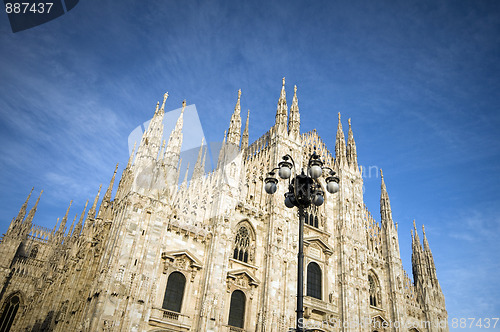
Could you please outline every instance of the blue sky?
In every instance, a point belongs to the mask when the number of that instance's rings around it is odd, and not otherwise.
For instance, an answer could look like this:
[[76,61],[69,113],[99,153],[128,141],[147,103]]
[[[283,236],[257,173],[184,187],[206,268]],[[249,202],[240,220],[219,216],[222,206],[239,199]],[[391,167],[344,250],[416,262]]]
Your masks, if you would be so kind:
[[[206,2],[164,1],[81,1],[74,9],[54,21],[13,35],[5,14],[0,21],[0,136],[3,152],[0,156],[0,184],[2,188],[0,232],[4,233],[33,185],[36,192],[45,189],[34,222],[52,228],[57,218],[63,216],[70,200],[74,201],[69,215],[80,213],[86,200],[94,197],[100,183],[108,184],[117,161],[121,172],[128,158],[128,135],[152,116],[156,104],[168,90],[167,111],[179,109],[184,98],[189,105],[195,104],[207,142],[220,142],[228,124],[240,88],[242,110],[250,109],[250,142],[258,138],[273,124],[282,76],[286,76],[288,105],[297,84],[302,132],[316,128],[333,152],[337,122],[337,112],[341,112],[345,130],[351,117],[360,164],[383,169],[399,234],[402,258],[407,272],[411,272],[411,226],[414,218],[419,228],[424,223],[451,318],[489,318],[500,316],[500,259],[499,177],[500,165],[500,2],[495,0],[341,1]],[[365,179],[365,202],[379,221],[380,178],[374,173]]]

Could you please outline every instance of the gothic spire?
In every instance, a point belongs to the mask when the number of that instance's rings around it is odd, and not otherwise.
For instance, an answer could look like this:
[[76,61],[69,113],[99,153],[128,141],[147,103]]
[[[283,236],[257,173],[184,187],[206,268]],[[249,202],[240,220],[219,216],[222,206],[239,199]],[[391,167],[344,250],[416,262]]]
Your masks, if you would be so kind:
[[159,159],[162,160],[163,160],[165,151],[166,140],[164,140],[163,139],[162,144],[159,155]]
[[183,127],[183,116],[186,106],[186,99],[182,103],[181,113],[172,132],[171,133],[167,145],[165,153],[165,163],[174,169],[178,163],[182,144],[183,139],[183,135],[182,131]]
[[164,113],[165,104],[168,97],[168,93],[167,91],[164,95],[163,101],[162,104],[160,111],[160,114],[163,115]]
[[195,164],[192,176],[193,179],[197,179],[202,177],[204,174],[204,165],[202,165],[203,151],[204,145],[204,138],[202,138],[201,144],[198,155],[197,160]]
[[72,200],[71,200],[68,207],[66,212],[62,220],[58,230],[58,233],[62,235],[65,231],[67,220],[70,208],[72,204]]
[[41,195],[43,192],[43,190],[42,189],[36,201],[34,206],[33,206],[28,214],[28,215],[24,224],[26,225],[25,228],[28,232],[31,227],[33,219],[37,209],[38,204],[40,200]]
[[175,185],[177,189],[178,185],[178,184],[180,180],[180,171],[182,168],[182,158],[179,158],[179,164],[178,162],[177,170],[175,174],[176,176],[175,181]]
[[234,111],[231,117],[230,124],[228,131],[228,135],[227,142],[233,144],[238,145],[238,147],[240,143],[241,125],[241,118],[240,114],[241,110],[240,104],[241,90],[242,89],[238,90],[238,98],[235,107]]
[[137,141],[136,142],[135,140],[133,149],[129,157],[126,169],[130,169],[132,165],[134,157]]
[[430,251],[430,249],[428,241],[426,236],[425,229],[424,225],[422,225],[423,239],[423,243],[424,247],[423,247],[425,251]]
[[294,94],[291,108],[290,109],[290,115],[288,125],[288,131],[290,138],[294,139],[298,137],[300,134],[300,116],[298,104],[297,91],[297,87],[295,84],[294,89]]
[[424,225],[422,225],[423,237],[424,250],[424,254],[426,257],[427,267],[429,271],[429,273],[431,277],[431,280],[434,284],[436,280],[437,282],[437,277],[435,265],[432,253],[426,236],[425,229]]
[[33,186],[26,200],[23,204],[16,218],[15,217],[15,222],[19,224],[22,223],[23,220],[26,214],[28,202],[29,202],[31,195],[34,189],[34,187]]
[[100,192],[102,187],[102,183],[99,188],[98,192],[94,200],[94,202],[90,210],[89,210],[87,218],[91,218],[94,219],[96,214],[96,211],[97,203],[99,199]]
[[419,238],[415,220],[413,220],[414,233],[415,239],[415,245],[421,248],[421,243]]
[[250,110],[248,110],[247,115],[244,131],[242,135],[242,141],[241,148],[242,150],[248,147],[249,141],[249,118]]
[[188,177],[189,169],[190,165],[189,162],[188,162],[185,174],[184,179],[181,185],[181,188],[185,188],[187,187]]
[[341,116],[339,111],[338,116],[338,125],[336,137],[335,150],[336,155],[335,156],[335,162],[337,166],[341,165],[345,162],[346,158],[346,151],[345,138],[342,127],[341,120]]
[[52,235],[55,234],[56,230],[58,227],[60,218],[58,217],[56,221],[56,223],[51,233]]
[[224,154],[225,156],[226,141],[227,131],[224,131],[224,135],[223,140],[219,153],[217,167],[218,168],[222,165]]
[[108,208],[111,204],[112,194],[115,178],[119,164],[117,162],[112,178],[103,198],[100,205],[98,214],[98,218],[104,219],[104,213],[108,211]]
[[71,237],[75,223],[76,220],[78,216],[78,213],[76,213],[71,225],[67,235],[67,237]]
[[74,237],[75,236],[79,236],[83,226],[84,218],[88,203],[88,199],[85,204],[85,206],[80,216],[80,218],[73,232]]
[[349,127],[348,133],[347,150],[347,159],[348,165],[354,168],[354,169],[358,169],[357,158],[356,145],[354,139],[352,130],[351,125],[351,119],[348,119]]
[[412,257],[411,255],[412,262],[412,271],[413,275],[414,283],[417,287],[420,287],[423,281],[423,276],[422,255],[422,249],[418,235],[416,227],[415,220],[413,220],[413,230],[411,231],[412,235]]
[[137,154],[137,160],[144,158],[149,158],[156,159],[159,151],[163,134],[163,127],[164,107],[166,100],[168,97],[168,92],[164,94],[163,104],[161,109],[158,109],[159,103],[157,104],[154,115],[149,124],[147,129],[142,136],[141,143],[138,149]]
[[391,222],[392,224],[392,212],[389,198],[384,179],[382,169],[380,169],[381,181],[381,189],[380,206],[380,210],[381,218],[382,222],[386,222],[387,223]]
[[205,148],[204,151],[202,162],[201,169],[203,171],[203,175],[205,171],[206,159],[207,149],[209,148]]
[[287,112],[288,110],[286,100],[285,82],[285,78],[283,76],[282,83],[282,87],[280,95],[278,102],[276,115],[275,122],[275,126],[277,130],[278,133],[286,133],[287,129]]
[[[111,180],[106,192],[103,198],[103,201],[110,202],[111,200],[112,192],[114,184],[115,178],[119,164],[117,163],[115,167],[114,173]],[[102,206],[102,203],[101,204]]]

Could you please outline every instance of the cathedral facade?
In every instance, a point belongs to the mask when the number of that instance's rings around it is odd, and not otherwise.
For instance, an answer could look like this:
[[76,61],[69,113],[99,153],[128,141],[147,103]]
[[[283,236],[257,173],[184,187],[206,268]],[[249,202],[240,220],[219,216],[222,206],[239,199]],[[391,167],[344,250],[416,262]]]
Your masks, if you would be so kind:
[[165,95],[161,106],[157,104],[153,117],[122,173],[114,196],[113,191],[118,165],[101,199],[101,187],[92,203],[75,217],[68,230],[69,207],[61,221],[51,230],[35,225],[33,221],[40,197],[29,211],[27,207],[31,192],[0,242],[0,331],[181,331],[282,332],[295,327],[297,283],[298,222],[297,209],[286,208],[283,199],[286,187],[280,184],[275,195],[266,194],[263,187],[266,174],[287,154],[292,156],[298,169],[305,165],[311,153],[316,150],[324,163],[338,173],[340,189],[336,194],[327,194],[323,205],[308,209],[304,229],[304,327],[311,331],[448,331],[444,297],[438,282],[433,257],[423,229],[423,245],[414,224],[412,251],[413,282],[404,270],[400,256],[397,225],[392,218],[389,196],[382,175],[380,205],[380,222],[375,221],[364,205],[362,171],[357,162],[356,146],[350,122],[346,141],[339,115],[334,157],[316,131],[301,133],[297,91],[295,87],[291,106],[288,111],[284,78],[274,125],[256,141],[249,145],[249,112],[243,129],[241,117],[240,93],[214,170],[205,175],[206,148],[201,147],[191,180],[179,182],[184,107],[167,144],[162,142]]

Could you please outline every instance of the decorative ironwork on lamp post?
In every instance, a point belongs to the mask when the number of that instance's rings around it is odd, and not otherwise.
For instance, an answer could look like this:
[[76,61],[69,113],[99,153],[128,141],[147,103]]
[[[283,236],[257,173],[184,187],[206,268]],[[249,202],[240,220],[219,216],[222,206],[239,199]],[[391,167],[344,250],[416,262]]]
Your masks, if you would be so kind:
[[292,169],[296,172],[295,163],[289,153],[282,157],[283,160],[278,164],[278,167],[270,171],[265,181],[265,191],[269,194],[274,194],[277,190],[278,179],[274,176],[277,169],[279,177],[288,181],[288,191],[285,195],[284,203],[287,208],[297,207],[299,215],[299,240],[298,263],[297,292],[297,308],[296,331],[301,332],[305,331],[303,317],[303,273],[304,267],[303,238],[303,233],[305,214],[305,210],[312,205],[321,206],[324,201],[324,193],[319,179],[323,174],[324,170],[328,171],[327,175],[325,179],[326,185],[326,190],[330,193],[336,193],[339,189],[339,178],[335,176],[336,173],[331,168],[324,166],[319,155],[314,151],[310,156],[307,169],[307,175],[302,168],[301,174],[297,174],[291,179],[292,173]]

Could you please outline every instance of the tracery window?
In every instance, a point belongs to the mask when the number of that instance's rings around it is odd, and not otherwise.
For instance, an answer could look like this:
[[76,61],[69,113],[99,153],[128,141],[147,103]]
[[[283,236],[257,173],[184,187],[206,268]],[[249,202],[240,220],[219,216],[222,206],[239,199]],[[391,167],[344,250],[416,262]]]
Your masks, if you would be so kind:
[[318,228],[319,226],[319,220],[317,216],[313,213],[307,213],[306,211],[305,216],[305,224],[307,224],[314,227]]
[[235,327],[242,328],[244,327],[244,321],[246,301],[246,296],[241,290],[236,290],[232,293],[231,298],[229,316],[228,325]]
[[31,250],[29,257],[32,258],[36,258],[38,253],[38,247],[36,246],[34,246]]
[[179,272],[174,272],[170,274],[168,279],[166,288],[162,307],[163,309],[180,313],[181,309],[184,292],[186,280],[185,276]]
[[234,244],[233,259],[235,259],[247,263],[252,260],[252,253],[254,249],[253,246],[253,233],[250,228],[246,223],[242,223],[239,227],[236,233]]
[[369,301],[371,306],[381,307],[381,301],[380,288],[376,276],[372,274],[369,274],[368,278],[369,284]]
[[307,295],[322,300],[322,273],[321,269],[317,263],[313,262],[308,264],[307,271]]
[[4,304],[3,311],[2,315],[0,319],[0,330],[1,332],[5,332],[9,331],[13,323],[20,304],[20,299],[18,295],[14,295],[7,299]]

